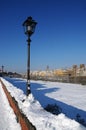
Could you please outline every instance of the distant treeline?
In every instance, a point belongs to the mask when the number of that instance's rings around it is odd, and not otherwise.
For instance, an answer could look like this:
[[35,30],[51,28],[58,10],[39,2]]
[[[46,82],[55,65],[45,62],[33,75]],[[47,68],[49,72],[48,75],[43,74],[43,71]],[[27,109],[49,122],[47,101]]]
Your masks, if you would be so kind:
[[75,83],[79,84],[86,85],[86,76],[82,76],[72,77],[69,76],[68,78],[62,77],[40,77],[38,76],[34,77],[36,76],[31,76],[31,79],[35,80],[39,80],[50,81],[62,82],[69,83]]

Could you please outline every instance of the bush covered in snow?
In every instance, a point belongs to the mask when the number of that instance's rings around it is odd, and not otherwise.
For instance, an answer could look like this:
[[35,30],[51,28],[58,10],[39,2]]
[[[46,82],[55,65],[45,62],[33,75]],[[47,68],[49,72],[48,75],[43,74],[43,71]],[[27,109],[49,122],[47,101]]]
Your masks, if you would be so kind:
[[84,119],[79,115],[81,114],[77,114],[76,117],[76,121],[85,126],[86,128],[86,123]]
[[62,109],[58,106],[55,104],[48,104],[45,108],[45,110],[52,113],[56,115],[60,114],[62,111]]

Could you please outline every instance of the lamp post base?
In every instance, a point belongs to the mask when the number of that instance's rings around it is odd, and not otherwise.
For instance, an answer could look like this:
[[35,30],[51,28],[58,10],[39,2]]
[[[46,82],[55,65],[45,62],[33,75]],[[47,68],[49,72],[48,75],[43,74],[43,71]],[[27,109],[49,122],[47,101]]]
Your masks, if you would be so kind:
[[27,84],[27,90],[26,94],[28,97],[30,93],[31,95],[30,84]]

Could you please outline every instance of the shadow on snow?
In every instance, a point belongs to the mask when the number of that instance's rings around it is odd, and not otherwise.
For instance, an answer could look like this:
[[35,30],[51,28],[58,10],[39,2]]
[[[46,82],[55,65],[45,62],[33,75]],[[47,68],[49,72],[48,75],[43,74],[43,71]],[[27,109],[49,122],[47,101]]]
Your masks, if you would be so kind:
[[[85,126],[86,126],[86,111],[79,109],[73,106],[72,106],[60,101],[57,99],[56,100],[52,98],[47,96],[47,93],[56,92],[54,91],[59,91],[60,88],[55,87],[51,88],[45,88],[47,87],[43,84],[35,83],[31,83],[31,90],[33,95],[40,103],[43,108],[44,108],[49,104],[55,104],[61,108],[62,109],[62,113],[64,113],[68,118],[73,119],[77,121]],[[80,120],[78,120],[77,115],[80,115]],[[81,123],[80,121],[81,119]]]

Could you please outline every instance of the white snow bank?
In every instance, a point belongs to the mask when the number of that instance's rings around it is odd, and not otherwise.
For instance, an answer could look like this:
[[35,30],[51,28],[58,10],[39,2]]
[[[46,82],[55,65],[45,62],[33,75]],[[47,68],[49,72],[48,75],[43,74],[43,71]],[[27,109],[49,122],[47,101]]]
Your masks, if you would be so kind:
[[4,92],[2,88],[1,82],[0,84],[0,130],[21,130],[21,128],[19,124],[20,123],[17,123],[15,114],[14,113],[12,109],[9,105],[8,101]]
[[[75,121],[68,118],[63,114],[59,114],[58,116],[54,115],[51,114],[45,111],[41,106],[37,100],[36,101],[32,95],[31,93],[29,96],[30,97],[26,97],[22,91],[23,90],[18,89],[11,84],[9,82],[2,78],[2,80],[6,86],[8,90],[11,94],[18,102],[19,106],[28,118],[36,128],[38,130],[86,130],[86,128],[81,125]],[[22,100],[25,99],[25,100],[23,103]]]

